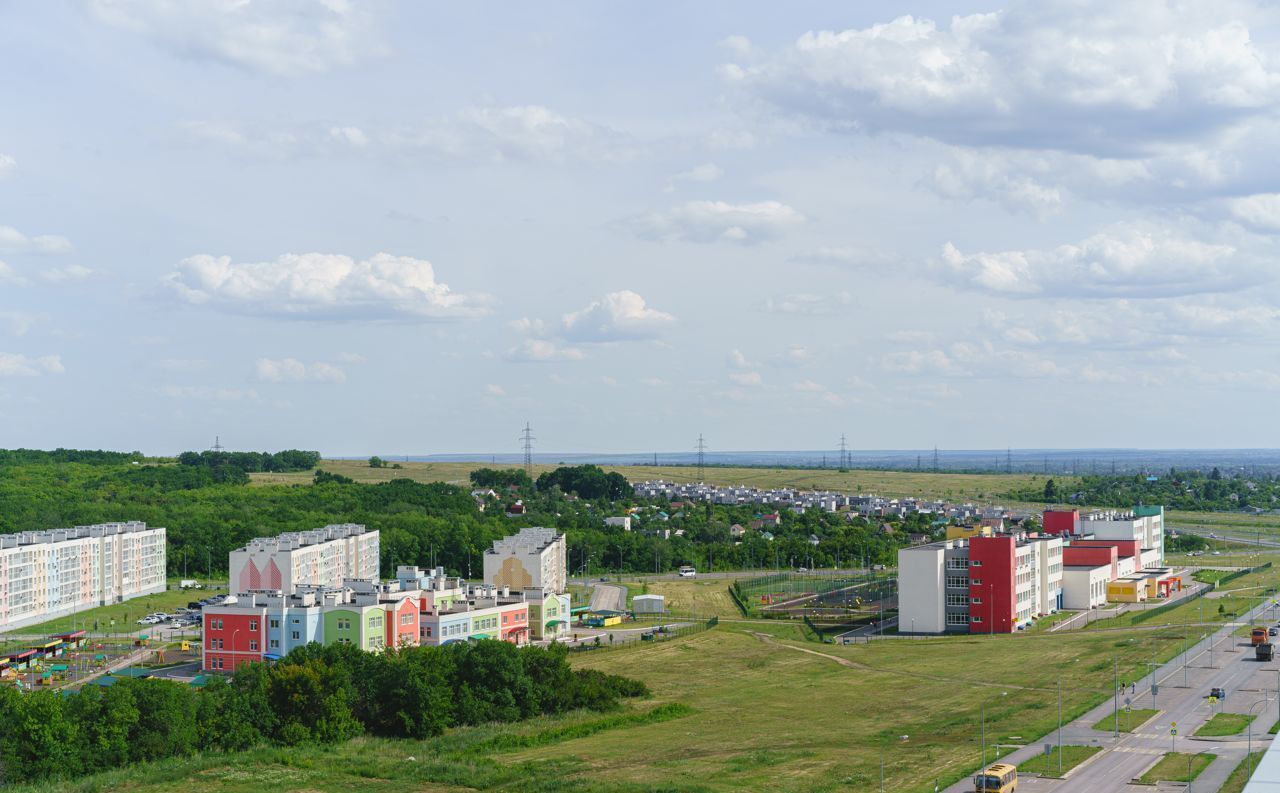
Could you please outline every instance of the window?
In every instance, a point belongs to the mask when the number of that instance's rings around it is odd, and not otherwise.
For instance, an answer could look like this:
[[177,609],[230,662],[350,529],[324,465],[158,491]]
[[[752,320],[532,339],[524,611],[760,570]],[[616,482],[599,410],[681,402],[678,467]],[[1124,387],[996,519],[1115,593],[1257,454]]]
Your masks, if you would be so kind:
[[271,629],[278,629],[280,626],[280,621],[277,619],[271,619],[269,624]]
[[946,588],[952,588],[967,589],[969,585],[969,579],[962,576],[946,576]]
[[948,613],[946,616],[946,625],[965,625],[968,621],[967,615],[960,613]]
[[971,604],[980,605],[983,603],[982,598],[976,596],[971,599]]
[[964,606],[969,604],[969,596],[962,594],[946,594],[946,606]]
[[258,642],[255,640],[251,640],[249,644],[250,644],[249,651],[258,651]]
[[258,620],[250,620],[249,625],[249,631],[258,631]]
[[981,579],[972,579],[972,585],[977,586],[982,586],[983,584],[983,580]]
[[970,566],[975,567],[979,567],[983,565],[981,560],[970,560]]
[[271,639],[268,646],[272,649],[279,649],[279,641],[275,639]]
[[300,639],[300,632],[298,631],[292,631],[291,636],[292,639],[296,641]]
[[969,566],[969,560],[965,557],[952,557],[947,559],[947,569],[967,569]]
[[981,617],[976,615],[971,617],[971,622],[974,623],[982,623],[983,621]]

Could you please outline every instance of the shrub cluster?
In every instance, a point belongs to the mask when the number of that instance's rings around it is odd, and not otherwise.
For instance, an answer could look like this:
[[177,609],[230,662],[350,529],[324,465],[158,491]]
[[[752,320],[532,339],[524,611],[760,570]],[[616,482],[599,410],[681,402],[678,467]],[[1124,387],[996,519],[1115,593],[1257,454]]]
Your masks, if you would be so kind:
[[339,742],[364,733],[385,737],[421,739],[439,735],[448,727],[520,720],[582,708],[601,711],[617,708],[621,698],[648,696],[644,683],[595,671],[570,669],[564,646],[518,648],[507,642],[484,640],[436,647],[410,647],[374,655],[346,645],[310,645],[296,650],[274,665],[244,664],[229,678],[213,677],[202,690],[164,679],[121,679],[108,688],[92,685],[72,695],[43,690],[23,694],[9,687],[0,688],[0,784],[79,776],[134,763],[213,750],[238,751],[263,743],[290,745]]

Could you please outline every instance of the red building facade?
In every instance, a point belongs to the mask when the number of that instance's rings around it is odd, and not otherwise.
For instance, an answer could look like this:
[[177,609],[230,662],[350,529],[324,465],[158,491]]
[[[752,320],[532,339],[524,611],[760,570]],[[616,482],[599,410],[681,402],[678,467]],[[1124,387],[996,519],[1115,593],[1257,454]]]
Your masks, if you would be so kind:
[[1078,510],[1045,510],[1043,514],[1043,531],[1047,534],[1054,534],[1068,536],[1080,535],[1081,526],[1081,518]]
[[970,633],[1008,633],[1013,631],[1015,617],[1015,567],[1016,541],[1014,536],[974,537],[969,539],[969,561]]
[[205,608],[203,615],[203,670],[208,671],[232,672],[243,663],[263,660],[266,644],[266,608],[247,608],[239,606],[234,609]]

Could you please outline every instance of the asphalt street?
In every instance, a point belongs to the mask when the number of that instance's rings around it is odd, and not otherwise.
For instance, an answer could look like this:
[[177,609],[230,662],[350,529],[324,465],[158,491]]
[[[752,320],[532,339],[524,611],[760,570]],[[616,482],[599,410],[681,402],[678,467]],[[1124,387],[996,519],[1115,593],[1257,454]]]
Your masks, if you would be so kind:
[[[1019,791],[1085,791],[1103,793],[1118,791],[1152,791],[1150,786],[1130,784],[1169,751],[1212,754],[1217,757],[1195,781],[1191,790],[1216,791],[1248,751],[1248,734],[1219,738],[1193,738],[1193,733],[1217,711],[1257,714],[1252,730],[1252,745],[1256,751],[1271,743],[1267,731],[1280,717],[1280,699],[1276,698],[1280,680],[1280,661],[1258,663],[1247,638],[1232,636],[1232,632],[1256,618],[1263,619],[1266,606],[1259,606],[1239,622],[1228,624],[1154,672],[1158,692],[1152,695],[1150,675],[1136,682],[1136,693],[1126,695],[1133,709],[1153,708],[1160,712],[1133,733],[1094,730],[1093,725],[1113,715],[1113,700],[1105,703],[1062,727],[1062,744],[1102,746],[1102,751],[1059,780],[1024,775],[1019,782]],[[1002,757],[1003,762],[1022,763],[1043,751],[1043,744],[1058,744],[1057,731]],[[1224,687],[1228,696],[1217,704],[1211,704],[1207,696],[1211,687]],[[971,777],[948,788],[949,793],[966,793],[974,788]],[[988,724],[988,735],[999,728]],[[1176,722],[1177,736],[1170,734]],[[994,762],[994,754],[989,754],[988,763]]]

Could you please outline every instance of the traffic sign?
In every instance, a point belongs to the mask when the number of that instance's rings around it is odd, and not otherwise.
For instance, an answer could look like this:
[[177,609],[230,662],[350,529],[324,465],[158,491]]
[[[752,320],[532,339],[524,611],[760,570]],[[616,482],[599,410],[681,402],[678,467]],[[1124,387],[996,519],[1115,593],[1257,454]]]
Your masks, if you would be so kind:
[[1044,743],[1044,753],[1047,757],[1051,753],[1052,749],[1052,745],[1049,743]]
[[1173,727],[1170,731],[1171,736],[1176,736],[1177,734],[1177,729]]
[[1151,692],[1152,696],[1158,695],[1158,685],[1154,683],[1151,686]]
[[1214,696],[1210,696],[1208,699],[1209,703],[1212,704],[1216,703],[1218,700],[1218,698]]

